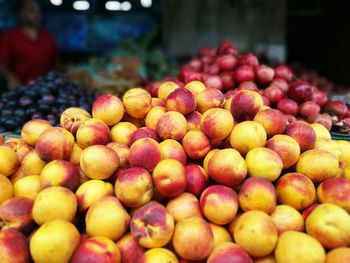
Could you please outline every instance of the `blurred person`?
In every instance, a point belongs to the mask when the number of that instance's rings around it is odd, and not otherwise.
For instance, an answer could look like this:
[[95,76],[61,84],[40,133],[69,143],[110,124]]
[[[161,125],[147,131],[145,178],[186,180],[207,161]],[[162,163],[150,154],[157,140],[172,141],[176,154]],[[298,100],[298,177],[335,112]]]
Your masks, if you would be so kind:
[[51,33],[41,28],[41,11],[38,2],[34,0],[19,0],[17,9],[20,21],[20,25],[4,33],[0,40],[0,72],[6,79],[8,89],[14,89],[22,85],[28,84],[29,81],[45,74],[54,67],[58,52],[54,38]]

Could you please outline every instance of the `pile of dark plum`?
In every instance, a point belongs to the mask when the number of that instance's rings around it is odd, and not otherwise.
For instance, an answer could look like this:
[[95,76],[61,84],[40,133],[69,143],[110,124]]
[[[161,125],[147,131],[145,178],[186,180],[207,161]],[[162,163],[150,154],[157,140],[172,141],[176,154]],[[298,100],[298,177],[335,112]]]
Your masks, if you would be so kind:
[[90,111],[92,104],[96,97],[95,93],[91,90],[77,85],[64,75],[57,72],[53,71],[44,76],[32,81],[28,86],[23,86],[16,90],[3,93],[0,97],[0,133],[7,132],[12,132],[20,134],[21,129],[25,122],[34,119],[45,119],[55,126],[59,125],[59,119],[61,114],[66,108],[73,107],[78,107]]

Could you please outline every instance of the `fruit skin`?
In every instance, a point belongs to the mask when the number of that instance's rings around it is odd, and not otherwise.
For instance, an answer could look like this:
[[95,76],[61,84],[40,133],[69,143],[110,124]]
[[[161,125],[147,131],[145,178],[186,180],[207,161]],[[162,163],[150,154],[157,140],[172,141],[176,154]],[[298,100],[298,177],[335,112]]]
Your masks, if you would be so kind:
[[293,74],[291,70],[288,66],[282,64],[278,66],[274,69],[275,71],[275,78],[279,78],[283,79],[288,82],[290,82],[292,79],[293,78]]
[[325,248],[332,248],[345,247],[350,244],[350,215],[342,208],[333,204],[327,204],[321,204],[315,208],[307,218],[306,221],[306,232],[310,235],[317,239]]
[[52,221],[47,222],[38,229],[32,236],[30,240],[30,249],[31,255],[34,261],[38,263],[57,262],[68,262],[79,244],[80,239],[80,235],[78,231],[75,226],[71,223],[61,219],[57,219]]
[[113,142],[116,142],[122,144],[129,145],[132,135],[137,129],[137,128],[133,123],[127,122],[122,121],[113,126],[111,130],[111,138]]
[[221,150],[217,148],[214,149],[210,150],[205,157],[203,161],[203,167],[205,171],[208,171],[208,165],[210,160],[213,156],[213,155],[219,151]]
[[225,242],[221,244],[214,248],[207,261],[209,263],[231,262],[253,263],[253,260],[245,250],[236,244],[229,242]]
[[[144,118],[137,118],[133,117],[130,115],[126,113],[125,113],[123,118],[121,122],[127,122],[132,124],[137,128],[145,127],[143,126],[145,125]],[[116,126],[115,124],[113,127]]]
[[13,194],[13,187],[9,179],[8,178],[1,174],[0,175],[0,204],[1,204],[5,201],[11,198]]
[[119,164],[120,166],[124,166],[124,165],[128,164],[129,152],[129,148],[127,145],[115,142],[112,142],[105,145],[115,151],[119,158]]
[[132,236],[131,233],[128,233],[119,239],[117,243],[116,243],[119,249],[121,255],[122,263],[132,263],[137,262],[138,259],[143,255],[145,251],[137,242]]
[[170,93],[167,97],[166,102],[166,106],[168,110],[172,111],[176,111],[184,115],[188,114],[196,109],[196,101],[194,96],[188,89],[184,88],[178,88]]
[[152,105],[151,95],[145,90],[140,88],[132,88],[127,91],[124,95],[122,100],[125,108],[125,111],[131,116],[135,118],[140,118],[140,119],[145,117],[150,109],[151,109]]
[[76,139],[79,146],[83,149],[93,145],[103,145],[107,144],[110,140],[111,136],[111,131],[110,131],[108,126],[102,121],[98,119],[92,118],[83,122],[78,129],[76,135]]
[[78,168],[74,165],[67,161],[61,160],[54,160],[47,164],[42,171],[40,175],[42,189],[51,186],[62,186],[74,191],[77,189],[80,183],[80,176]]
[[193,195],[185,192],[169,201],[166,207],[168,212],[171,214],[174,219],[175,222],[177,222],[184,219],[196,216],[198,217],[202,217],[201,209],[200,208],[198,199]]
[[61,127],[66,129],[68,131],[75,135],[78,129],[83,122],[91,118],[91,117],[90,113],[82,109],[76,107],[72,107],[67,109],[61,114],[60,121],[60,123]]
[[304,209],[313,204],[316,200],[316,192],[315,187],[312,181],[306,176],[300,173],[287,173],[279,178],[275,186],[277,197],[278,203],[288,205],[294,208],[299,211]]
[[222,92],[217,89],[213,88],[207,88],[199,93],[196,97],[197,108],[199,112],[203,114],[206,111],[212,108],[216,108],[221,106],[224,101],[224,96]]
[[285,130],[287,126],[287,120],[286,116],[279,111],[274,109],[268,109],[260,111],[255,115],[254,120],[255,121],[262,124],[266,131],[267,137],[270,138],[275,135],[284,133]]
[[275,258],[273,254],[270,254],[270,255],[263,257],[254,258],[254,263],[276,263]]
[[170,139],[179,140],[183,138],[187,131],[187,123],[186,119],[181,113],[174,111],[169,111],[165,113],[159,118],[156,128],[156,130],[159,136],[163,139]]
[[26,176],[16,181],[13,185],[13,192],[14,196],[17,196],[26,197],[30,199],[35,200],[37,195],[41,190],[40,176],[38,175],[33,175],[29,176]]
[[25,176],[28,175],[40,175],[41,172],[47,163],[41,159],[37,151],[35,150],[33,150],[26,154],[26,155],[23,159],[21,166],[18,170],[17,172],[19,172],[21,170]]
[[76,263],[99,262],[113,262],[117,263],[121,262],[121,257],[119,249],[117,245],[111,240],[105,237],[101,236],[96,236],[88,239],[80,243],[76,249],[71,259],[70,263]]
[[[158,192],[162,195],[166,197],[174,197],[179,195],[185,191],[186,185],[185,166],[177,160],[169,159],[161,160],[154,169],[152,174],[154,185]],[[171,167],[171,170],[168,168]]]
[[282,78],[277,78],[275,77],[273,81],[272,79],[271,85],[277,86],[278,87],[282,89],[284,93],[286,93],[288,89],[288,84],[286,80]]
[[59,186],[53,186],[44,189],[38,194],[36,199],[35,199],[32,211],[32,215],[35,222],[40,225],[52,220],[59,219],[70,221],[72,221],[76,213],[77,207],[77,201],[75,195],[71,191],[66,188]]
[[184,136],[182,141],[182,145],[188,157],[195,160],[202,159],[209,152],[211,148],[211,144],[209,139],[202,131],[198,130],[190,130]]
[[256,77],[259,83],[264,84],[271,82],[274,77],[275,73],[273,69],[265,65],[260,65],[256,67],[255,70]]
[[[316,140],[314,149],[323,150],[328,152],[332,154],[339,160],[340,160],[341,154],[341,150],[340,152],[339,145],[333,140]],[[339,167],[342,169],[341,164]]]
[[210,159],[208,165],[208,175],[213,179],[220,184],[231,187],[235,186],[241,183],[245,178],[247,174],[247,166],[244,160],[237,150],[233,149],[225,149],[215,152],[214,155]]
[[[129,163],[132,167],[133,166],[141,167],[147,170],[152,171],[156,166],[162,159],[162,156],[161,149],[158,143],[154,140],[150,138],[143,138],[134,142],[131,146],[129,150]],[[153,156],[150,159],[149,156]]]
[[1,222],[0,230],[3,231],[7,229],[13,229],[21,232],[27,235],[34,227],[34,222],[32,216],[33,200],[25,197],[14,197],[7,200],[0,205],[0,224]]
[[189,82],[183,87],[189,90],[194,96],[195,97],[202,91],[206,89],[206,86],[200,81],[191,81]]
[[234,120],[230,112],[226,110],[218,108],[214,108],[208,110],[204,112],[201,118],[201,123],[200,125],[201,129],[209,138],[219,140],[223,140],[230,135],[234,125]]
[[274,187],[272,183],[264,179],[252,177],[244,181],[240,188],[239,194],[238,195],[239,205],[243,211],[257,210],[262,211],[268,214],[270,214],[275,210],[276,206],[276,199],[277,199]]
[[272,85],[271,85],[265,89],[263,94],[268,100],[271,104],[275,104],[277,103],[285,97],[285,93],[284,92],[280,87]]
[[270,216],[268,216],[265,212],[253,210],[244,213],[240,216],[234,229],[234,239],[237,244],[245,249],[251,256],[256,257],[260,257],[265,256],[271,253],[274,249],[277,242],[278,236],[277,229]]
[[158,98],[163,99],[161,100],[166,101],[167,98],[169,94],[178,88],[179,88],[179,85],[176,83],[172,81],[166,81],[159,85],[157,96],[158,94]]
[[319,204],[317,203],[313,203],[313,204],[309,206],[302,211],[302,215],[305,222],[306,220],[311,213],[315,208],[319,206]]
[[19,165],[19,162],[16,154],[14,150],[8,146],[0,145],[0,157],[1,155],[0,164],[0,174],[7,176],[8,176],[14,173],[17,169]]
[[169,250],[165,248],[152,248],[144,253],[144,255],[136,262],[141,263],[145,263],[162,262],[173,263],[177,263],[179,262],[176,257],[174,253]]
[[2,263],[26,263],[30,262],[30,257],[29,246],[27,238],[19,232],[13,229],[9,229],[0,231],[0,257]]
[[347,164],[349,163],[350,165],[350,143],[349,141],[341,140],[337,140],[336,142],[338,146],[338,148],[341,154],[340,155],[340,161],[345,162]]
[[68,160],[70,156],[73,149],[74,143],[74,138],[72,134],[66,130],[62,128],[58,127],[49,128],[42,133],[37,140],[35,147],[36,152],[37,151],[40,158],[45,161],[50,161],[59,159]]
[[290,84],[287,93],[288,97],[299,103],[311,100],[312,96],[312,87],[308,82],[298,80]]
[[225,242],[233,242],[230,234],[227,229],[223,226],[215,225],[217,224],[210,223],[209,225],[213,234],[214,240],[214,248],[221,244]]
[[202,211],[204,215],[209,221],[218,225],[223,225],[227,224],[232,221],[235,217],[238,209],[238,202],[237,193],[229,187],[220,185],[212,185],[205,189],[201,195],[200,200],[200,206]]
[[152,108],[155,107],[160,106],[165,108],[166,106],[165,102],[159,98],[155,97],[152,97]]
[[152,199],[153,193],[153,183],[152,178],[148,171],[142,168],[136,167],[132,167],[121,171],[117,178],[115,185],[115,193],[117,198],[122,202],[124,206],[129,207],[139,207],[147,203]]
[[295,121],[295,122],[288,124],[286,128],[285,134],[290,136],[294,138],[298,143],[300,146],[301,152],[303,152],[311,149],[314,148],[316,139],[316,134],[315,132],[309,124],[303,121]]
[[320,183],[326,179],[338,176],[340,172],[339,163],[337,158],[332,154],[328,152],[321,150],[313,149],[315,150],[310,150],[303,153],[300,157],[297,163],[296,168],[296,172],[301,173],[305,175],[311,179],[315,183]]
[[122,102],[117,96],[111,95],[102,95],[97,98],[93,104],[92,109],[92,114],[93,118],[99,119],[109,126],[111,126],[117,123],[123,118],[124,112],[124,107]]
[[80,162],[80,167],[86,176],[87,176],[91,179],[106,179],[112,176],[112,175],[117,169],[119,165],[119,158],[117,154],[113,150],[106,146],[102,145],[94,145],[88,147],[84,149],[81,155]]
[[256,55],[251,53],[247,53],[249,54],[240,55],[239,58],[239,64],[242,65],[248,65],[252,67],[255,67],[259,65],[258,59]]
[[263,105],[263,100],[260,94],[254,91],[248,90],[239,90],[233,97],[231,103],[231,112],[235,120],[240,121],[252,120],[258,112],[262,109]]
[[281,99],[277,104],[277,109],[281,111],[282,113],[287,114],[292,116],[296,116],[298,112],[298,105],[295,101],[288,99]]
[[276,226],[279,235],[280,235],[285,232],[290,230],[302,232],[304,231],[304,220],[301,214],[294,208],[290,206],[286,205],[278,205],[271,215],[271,217]]
[[157,107],[152,107],[150,111],[148,112],[146,117],[145,119],[145,123],[146,127],[152,128],[152,129],[156,130],[157,124],[160,118],[163,114],[167,112],[167,110],[165,107],[161,106],[155,106]]
[[330,101],[326,102],[323,108],[323,112],[336,116],[340,119],[342,119],[346,117],[347,113],[347,107],[345,103],[341,101]]
[[206,171],[199,165],[194,164],[190,164],[185,166],[186,186],[186,187],[185,191],[192,194],[196,196],[199,196],[206,187],[208,183],[208,176]]
[[230,138],[230,143],[232,147],[238,151],[243,155],[247,154],[250,150],[256,147],[263,147],[266,142],[267,136],[266,132],[264,128],[260,123],[253,121],[245,121],[235,125],[231,133]]
[[68,161],[73,164],[78,165],[79,165],[80,161],[81,154],[83,150],[77,143],[74,143],[73,149]]
[[263,178],[272,182],[276,180],[280,175],[282,171],[283,167],[283,163],[281,159],[278,154],[271,150],[267,148],[261,147],[256,147],[248,152],[245,160],[248,170],[248,174],[253,177]]
[[208,257],[214,247],[214,240],[212,232],[210,227],[208,223],[203,219],[199,217],[192,217],[180,221],[176,224],[172,241],[173,246],[177,254],[183,258],[187,260],[203,260]]
[[187,157],[185,151],[183,147],[178,141],[170,139],[167,139],[162,142],[159,145],[161,149],[163,159],[174,159],[180,162],[184,165],[186,165],[187,159]]
[[320,112],[320,106],[315,102],[311,101],[307,101],[303,103],[299,106],[299,114],[305,118],[313,118],[317,116]]
[[340,247],[342,248],[337,248],[332,250],[327,253],[326,258],[326,263],[332,263],[345,262],[349,262],[350,260],[350,248],[346,247],[348,248]]
[[105,182],[101,180],[90,180],[80,185],[76,192],[76,196],[78,204],[79,209],[80,211],[84,211],[88,209],[92,204],[101,198],[105,196],[112,196],[114,191],[113,190],[113,185],[107,182]]
[[283,164],[283,169],[291,168],[292,166],[296,164],[300,156],[300,147],[297,141],[293,138],[287,135],[281,134],[277,134],[270,139],[266,142],[265,147],[270,149],[277,153],[281,159]]
[[276,263],[300,262],[307,263],[321,263],[325,262],[326,254],[325,256],[325,251],[321,244],[314,238],[304,233],[299,232],[295,231],[287,231],[280,235],[280,236],[275,249],[275,257]]
[[237,82],[252,81],[254,78],[255,73],[252,66],[246,65],[242,65],[238,67],[237,67],[234,72],[234,80]]
[[[230,97],[234,97],[233,96],[238,90],[247,90],[256,91],[257,93],[258,89],[258,88],[256,84],[252,81],[246,81],[239,83],[239,85],[236,91],[235,90],[231,90],[234,92],[232,96],[230,95]],[[227,96],[228,92],[224,95]]]
[[317,195],[319,202],[324,203],[331,203],[343,208],[344,209],[349,213],[350,213],[350,197],[349,193],[348,195],[346,194],[350,192],[350,179],[339,177],[333,177],[335,178],[331,178],[327,179],[320,184],[317,189]]
[[112,196],[106,196],[99,199],[93,203],[88,210],[85,218],[86,230],[87,234],[91,236],[103,236],[112,240],[117,240],[122,237],[127,230],[129,226],[130,217],[120,202],[116,197]]
[[31,146],[35,146],[36,142],[38,138],[41,134],[43,132],[49,128],[53,127],[52,126],[48,121],[44,120],[31,120],[27,122],[26,122],[22,128],[21,135],[22,138],[24,142],[25,142]]
[[15,152],[16,153],[19,164],[21,164],[23,159],[28,152],[32,150],[32,147],[30,146],[26,143],[22,141],[17,141],[19,142],[10,141],[12,142],[7,142],[2,145],[7,146],[8,146],[12,148]]
[[138,129],[137,129],[132,135],[130,139],[129,145],[131,145],[137,140],[141,138],[146,138],[148,137],[153,139],[158,142],[159,140],[158,136],[155,130],[151,128],[147,127],[143,127]]
[[174,230],[174,220],[173,218],[164,206],[155,201],[152,201],[137,209],[134,213],[132,217],[130,227],[131,233],[133,237],[142,247],[149,248],[153,248],[165,246],[170,240],[173,234]]
[[322,106],[326,105],[325,104],[328,100],[327,94],[325,92],[318,89],[314,87],[312,97],[312,101],[315,101],[318,105]]

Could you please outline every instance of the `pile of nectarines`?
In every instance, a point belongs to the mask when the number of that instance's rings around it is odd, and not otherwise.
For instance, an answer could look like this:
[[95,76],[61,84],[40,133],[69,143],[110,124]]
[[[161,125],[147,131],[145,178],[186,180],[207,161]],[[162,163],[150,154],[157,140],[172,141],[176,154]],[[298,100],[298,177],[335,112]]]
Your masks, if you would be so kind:
[[262,96],[256,91],[241,89],[228,99],[217,88],[208,88],[200,81],[192,81],[183,86],[171,81],[166,81],[157,87],[157,96],[152,96],[146,89],[132,88],[121,99],[112,95],[104,95],[95,100],[91,114],[79,108],[69,108],[61,116],[61,127],[52,127],[49,122],[42,120],[31,120],[23,126],[21,139],[10,139],[0,145],[0,262],[75,263],[115,263],[236,262],[319,263],[323,262],[344,263],[350,261],[350,143],[345,141],[332,141],[328,130],[320,124],[309,124],[300,120],[289,123],[287,117],[278,110],[264,106]]

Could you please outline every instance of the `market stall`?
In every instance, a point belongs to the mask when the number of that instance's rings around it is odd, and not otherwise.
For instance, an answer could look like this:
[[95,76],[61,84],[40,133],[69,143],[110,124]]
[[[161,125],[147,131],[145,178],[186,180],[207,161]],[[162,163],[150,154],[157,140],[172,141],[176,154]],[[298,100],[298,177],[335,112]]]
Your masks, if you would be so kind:
[[[173,61],[162,51],[131,47],[107,54],[95,54],[88,59],[65,67],[65,74],[52,71],[12,91],[3,92],[0,96],[0,263],[62,263],[175,263],[184,262],[235,263],[350,263],[350,108],[346,85],[340,85],[289,61],[280,63],[263,52],[238,48],[232,41],[220,41],[218,45],[204,46],[189,56]],[[120,2],[106,5],[110,9],[122,6]],[[207,1],[204,6],[223,8]],[[168,52],[181,52],[172,45]],[[144,9],[149,1],[140,1]],[[242,6],[229,7],[239,11]],[[239,46],[246,42],[242,36]],[[170,7],[177,6],[171,0]]]

